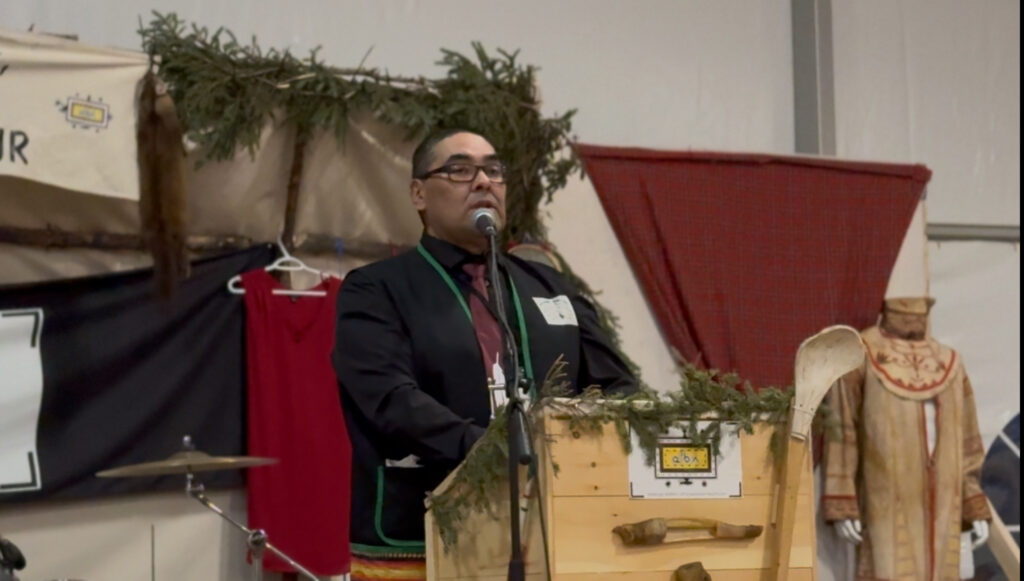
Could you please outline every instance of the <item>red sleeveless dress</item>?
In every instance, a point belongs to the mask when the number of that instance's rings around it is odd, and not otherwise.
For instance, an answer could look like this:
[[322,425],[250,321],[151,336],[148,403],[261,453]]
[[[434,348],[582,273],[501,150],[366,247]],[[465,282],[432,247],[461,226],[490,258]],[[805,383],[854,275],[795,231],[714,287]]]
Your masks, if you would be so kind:
[[[350,565],[349,532],[351,463],[351,447],[342,412],[336,376],[331,362],[336,320],[336,300],[341,280],[328,278],[315,288],[326,291],[326,297],[274,295],[271,291],[282,286],[262,268],[242,274],[246,310],[248,455],[278,458],[279,463],[247,470],[249,528],[266,530],[270,542],[316,575],[338,575],[348,572]],[[263,568],[274,571],[295,571],[286,562],[265,551]]]

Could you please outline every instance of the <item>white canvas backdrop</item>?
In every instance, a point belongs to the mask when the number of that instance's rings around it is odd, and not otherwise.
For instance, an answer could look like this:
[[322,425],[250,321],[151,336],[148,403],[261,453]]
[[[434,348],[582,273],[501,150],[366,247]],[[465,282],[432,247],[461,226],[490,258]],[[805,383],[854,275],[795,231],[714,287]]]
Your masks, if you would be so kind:
[[135,87],[148,68],[148,58],[139,52],[97,47],[47,35],[21,33],[0,28],[0,174],[11,175],[86,193],[135,200],[139,197],[138,171],[135,159]]

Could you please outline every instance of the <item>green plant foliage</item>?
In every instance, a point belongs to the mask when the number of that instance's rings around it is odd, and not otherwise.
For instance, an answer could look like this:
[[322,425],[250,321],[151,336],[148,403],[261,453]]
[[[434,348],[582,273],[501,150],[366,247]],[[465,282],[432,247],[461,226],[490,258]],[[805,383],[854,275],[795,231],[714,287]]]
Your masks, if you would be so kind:
[[480,133],[488,138],[509,165],[506,237],[512,239],[543,238],[543,227],[538,216],[539,203],[564,187],[570,174],[583,172],[580,161],[570,146],[573,110],[551,118],[542,117],[535,89],[536,67],[517,63],[518,52],[497,51],[497,56],[490,55],[480,43],[473,43],[473,58],[445,49],[438,64],[447,68],[447,74],[439,79],[394,76],[376,69],[331,67],[322,61],[315,50],[303,59],[283,50],[261,48],[254,37],[250,44],[241,44],[232,32],[223,28],[212,31],[180,20],[176,15],[155,13],[150,24],[139,29],[144,50],[159,60],[161,78],[167,83],[188,137],[203,148],[207,160],[229,159],[241,148],[255,153],[263,127],[270,120],[293,123],[301,134],[324,129],[343,139],[351,114],[370,111],[383,122],[404,128],[412,141],[436,129],[462,128]]

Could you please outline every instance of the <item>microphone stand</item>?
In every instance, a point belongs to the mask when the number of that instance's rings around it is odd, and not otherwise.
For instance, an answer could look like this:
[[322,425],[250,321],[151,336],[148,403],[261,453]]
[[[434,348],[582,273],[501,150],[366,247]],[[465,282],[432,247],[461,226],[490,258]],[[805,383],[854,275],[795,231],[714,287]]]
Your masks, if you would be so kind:
[[532,447],[526,428],[528,422],[519,388],[524,379],[519,365],[519,353],[515,338],[508,323],[502,295],[503,289],[497,259],[498,250],[496,226],[492,223],[487,225],[485,230],[489,243],[489,265],[491,288],[499,323],[507,339],[505,342],[512,365],[511,381],[506,381],[506,410],[509,455],[508,462],[509,503],[511,551],[507,580],[512,581],[525,581],[525,564],[523,556],[519,514],[520,510],[519,469],[520,465],[529,465],[533,457]]
[[247,544],[252,553],[251,578],[255,581],[261,581],[263,577],[263,570],[262,563],[264,551],[268,550],[295,568],[297,573],[313,581],[317,581],[317,577],[278,548],[270,543],[266,532],[261,529],[251,529],[228,516],[223,510],[212,502],[205,494],[205,487],[195,477],[190,468],[186,475],[186,493],[207,508],[247,535]]

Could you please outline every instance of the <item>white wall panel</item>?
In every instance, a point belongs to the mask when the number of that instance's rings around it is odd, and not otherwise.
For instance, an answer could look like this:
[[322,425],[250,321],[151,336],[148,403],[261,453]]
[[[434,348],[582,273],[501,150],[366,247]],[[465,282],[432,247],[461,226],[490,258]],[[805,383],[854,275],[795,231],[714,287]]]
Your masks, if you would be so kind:
[[6,0],[0,4],[0,26],[22,30],[34,23],[37,30],[78,34],[83,41],[138,49],[138,17],[148,23],[150,11],[177,12],[179,16],[209,27],[226,26],[242,40],[256,35],[262,47],[290,48],[299,55],[320,44],[322,59],[338,66],[356,66],[369,50],[364,66],[388,69],[392,74],[437,76],[442,70],[435,65],[444,47],[469,55],[471,41],[480,40],[488,48],[521,49],[520,61],[540,66],[539,83],[548,114],[578,107],[576,129],[581,141],[615,145],[787,152],[792,151],[792,88],[789,7],[787,0],[729,0],[720,2],[660,0],[625,2],[614,0],[523,0],[515,3],[456,0],[421,2],[410,0],[293,0],[288,2],[165,0],[160,1],[108,0],[81,2],[50,0]]
[[[182,492],[135,495],[78,502],[33,503],[15,506],[3,506],[0,524],[4,536],[14,542],[24,554],[28,565],[18,576],[23,581],[76,580],[150,580],[154,571],[157,581],[214,581],[247,579],[250,570],[246,562],[246,536],[184,493],[185,476],[181,476]],[[232,518],[245,520],[245,495],[243,491],[220,491],[209,494],[210,498]],[[279,575],[267,575],[267,581],[277,581]]]
[[957,0],[837,0],[832,3],[834,40],[837,151],[838,157],[922,163],[935,172],[928,190],[928,217],[930,222],[971,224],[1020,225],[1020,3],[1015,0],[968,2]]
[[1002,243],[967,242],[932,242],[928,249],[931,275],[931,295],[937,299],[931,318],[933,337],[959,350],[974,388],[982,437],[987,447],[1007,422],[1020,411],[1020,245]]

